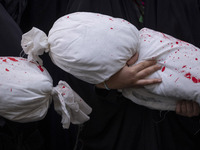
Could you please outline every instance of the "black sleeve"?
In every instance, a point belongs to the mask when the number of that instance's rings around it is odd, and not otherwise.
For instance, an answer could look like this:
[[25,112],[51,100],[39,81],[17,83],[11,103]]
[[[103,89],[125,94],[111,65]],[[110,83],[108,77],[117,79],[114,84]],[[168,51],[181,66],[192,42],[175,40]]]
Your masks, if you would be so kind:
[[21,44],[21,39],[22,33],[19,27],[15,21],[13,19],[7,12],[5,8],[3,7],[1,3],[0,4],[0,34],[1,32],[0,41],[0,56],[19,56],[21,51],[22,51]]

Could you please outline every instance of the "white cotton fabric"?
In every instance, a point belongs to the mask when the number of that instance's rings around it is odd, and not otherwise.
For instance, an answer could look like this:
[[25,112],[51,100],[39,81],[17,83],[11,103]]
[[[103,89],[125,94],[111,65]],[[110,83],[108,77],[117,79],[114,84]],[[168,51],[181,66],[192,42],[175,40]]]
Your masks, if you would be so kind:
[[[128,59],[129,59],[137,52],[139,52],[139,58],[136,63],[146,60],[156,59],[162,66],[162,70],[158,71],[147,78],[162,78],[163,83],[148,86],[138,89],[131,88],[122,90],[123,95],[136,103],[153,109],[164,110],[175,110],[176,101],[182,99],[200,101],[200,93],[199,89],[200,83],[199,66],[200,54],[200,50],[196,47],[190,44],[174,38],[168,35],[145,28],[139,31],[135,26],[124,20],[119,18],[115,18],[105,15],[95,13],[79,12],[75,13],[69,14],[58,19],[54,24],[49,33],[48,38],[43,32],[36,28],[34,28],[22,36],[22,46],[27,54],[30,56],[29,59],[38,59],[37,54],[37,50],[39,56],[42,52],[41,50],[48,52],[53,62],[58,66],[67,72],[84,81],[94,84],[100,83],[108,79],[125,65]],[[31,47],[40,47],[41,45],[46,45],[43,47],[34,49]],[[37,46],[26,46],[30,43]],[[36,39],[45,39],[38,42]],[[37,36],[39,32],[41,35]]]
[[[56,65],[80,79],[86,81],[90,83],[98,83],[102,82],[107,79],[114,73],[118,71],[126,64],[126,60],[130,58],[136,51],[136,49],[138,42],[138,30],[128,22],[122,19],[115,18],[108,16],[99,14],[83,12],[79,12],[64,16],[57,20],[54,24],[49,33],[48,38],[48,44],[43,32],[35,28],[34,28],[29,32],[23,35],[22,46],[26,54],[29,54],[29,59],[37,59],[35,54],[37,53],[36,50],[38,50],[38,55],[42,54],[41,50],[45,51],[45,48],[49,47],[49,54],[52,60]],[[45,47],[39,48],[42,44]],[[38,43],[37,39],[41,39]]]
[[82,123],[88,120],[90,116],[86,116],[91,112],[91,108],[74,92],[66,82],[60,81],[56,87],[53,87],[52,79],[47,70],[36,62],[29,62],[27,59],[19,57],[0,57],[0,67],[1,65],[0,74],[0,116],[13,121],[20,122],[31,122],[40,120],[44,118],[48,110],[48,109],[53,97],[56,111],[62,115],[62,122],[64,128],[68,128],[70,123]]
[[128,98],[132,100],[138,104],[146,106],[154,109],[167,110],[175,110],[176,104],[177,101],[182,99],[189,100],[194,100],[200,104],[200,53],[200,49],[189,43],[182,41],[171,36],[166,34],[149,29],[145,28],[140,30],[139,39],[139,47],[138,45],[139,56],[138,60],[136,64],[145,60],[157,59],[158,64],[162,65],[162,69],[152,74],[147,78],[162,78],[162,83],[159,84],[149,85],[139,89],[126,89],[123,91],[123,95]]

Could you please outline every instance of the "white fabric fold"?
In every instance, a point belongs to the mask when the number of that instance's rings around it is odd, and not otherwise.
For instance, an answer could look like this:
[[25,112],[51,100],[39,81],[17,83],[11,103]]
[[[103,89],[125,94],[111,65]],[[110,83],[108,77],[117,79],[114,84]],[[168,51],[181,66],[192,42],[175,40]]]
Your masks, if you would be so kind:
[[89,118],[88,114],[90,114],[92,110],[82,99],[77,93],[73,91],[69,85],[65,82],[64,81],[60,81],[58,85],[53,90],[54,107],[57,112],[62,115],[62,120],[63,128],[68,128],[70,124],[70,122],[74,124],[79,124],[83,123],[88,120],[89,120]]

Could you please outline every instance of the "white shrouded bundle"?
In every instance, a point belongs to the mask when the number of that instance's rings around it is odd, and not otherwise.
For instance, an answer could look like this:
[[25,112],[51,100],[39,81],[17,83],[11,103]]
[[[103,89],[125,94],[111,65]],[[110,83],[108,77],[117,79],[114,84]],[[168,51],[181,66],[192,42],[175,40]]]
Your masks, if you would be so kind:
[[137,52],[139,53],[139,58],[136,63],[146,60],[150,60],[154,59],[163,66],[162,70],[156,72],[147,78],[162,78],[162,83],[146,86],[143,88],[135,89],[131,88],[122,90],[123,95],[136,103],[153,109],[166,110],[175,110],[176,101],[182,99],[200,101],[200,78],[199,71],[200,67],[199,63],[200,57],[200,50],[196,47],[190,44],[177,39],[165,34],[145,28],[139,31],[135,26],[124,20],[119,18],[115,18],[105,15],[95,13],[81,12],[77,12],[59,18],[54,24],[49,33],[48,37],[41,30],[34,28],[22,36],[22,46],[26,54],[29,54],[29,60],[35,60],[42,62],[38,56],[43,54],[44,52],[48,52],[53,62],[62,69],[80,79],[93,84],[97,84],[109,79],[114,74],[120,70],[133,55]]
[[56,87],[53,87],[52,79],[46,69],[37,63],[32,61],[31,62],[24,58],[18,57],[0,57],[0,67],[1,65],[0,74],[0,116],[10,120],[23,123],[27,122],[31,122],[40,120],[44,118],[48,110],[50,104],[53,99],[55,109],[58,113],[62,115],[62,123],[64,128],[69,128],[70,123],[79,124],[89,120],[88,114],[91,112],[91,108],[74,92],[66,82],[60,81]]

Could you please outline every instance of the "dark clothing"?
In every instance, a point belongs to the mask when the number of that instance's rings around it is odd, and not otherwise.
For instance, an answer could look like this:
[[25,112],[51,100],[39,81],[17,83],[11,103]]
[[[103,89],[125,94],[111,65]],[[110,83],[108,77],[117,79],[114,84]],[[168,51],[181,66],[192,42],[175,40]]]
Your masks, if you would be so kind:
[[6,9],[5,9],[1,3],[0,4],[0,56],[19,56],[21,51],[22,51],[21,44],[20,45],[21,41],[22,32],[19,27],[13,19],[8,13]]
[[[7,120],[6,119],[3,125],[0,125],[0,150],[44,150],[44,142],[39,130],[38,129],[38,124],[36,123],[18,123]],[[1,117],[1,121],[2,123],[2,119]]]
[[25,8],[26,8],[27,0],[0,0],[0,3],[3,5],[6,10],[14,20],[17,24],[19,24],[21,20],[21,18]]
[[145,14],[144,25],[149,28],[169,34],[177,38],[191,43],[198,47],[200,47],[200,0],[150,0],[146,0],[145,7],[146,5]]

